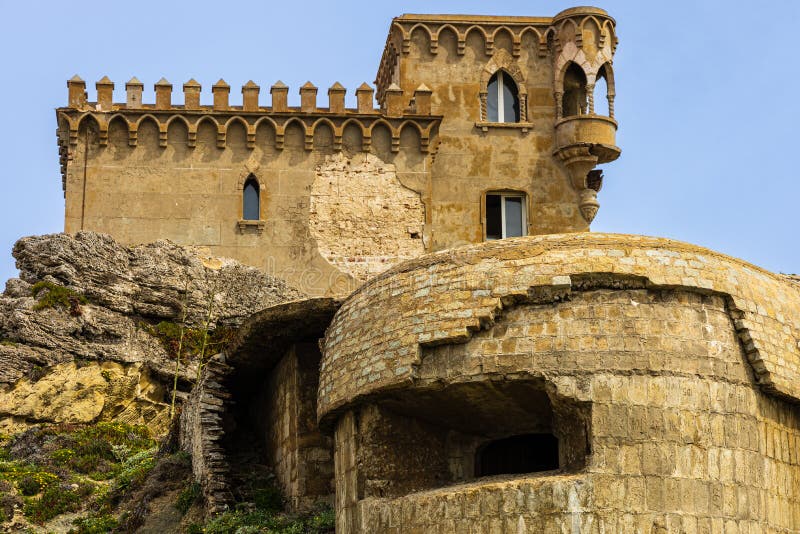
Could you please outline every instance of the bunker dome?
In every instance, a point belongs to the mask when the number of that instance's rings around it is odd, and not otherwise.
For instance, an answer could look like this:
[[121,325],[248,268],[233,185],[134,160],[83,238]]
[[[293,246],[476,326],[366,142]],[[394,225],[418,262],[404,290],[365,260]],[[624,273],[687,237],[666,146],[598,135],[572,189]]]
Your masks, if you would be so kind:
[[795,532],[799,529],[800,359],[800,285],[710,250],[668,240],[635,236],[585,233],[511,239],[445,251],[409,261],[366,283],[343,303],[326,333],[319,384],[318,412],[322,426],[335,428],[337,524],[346,532],[521,532]]

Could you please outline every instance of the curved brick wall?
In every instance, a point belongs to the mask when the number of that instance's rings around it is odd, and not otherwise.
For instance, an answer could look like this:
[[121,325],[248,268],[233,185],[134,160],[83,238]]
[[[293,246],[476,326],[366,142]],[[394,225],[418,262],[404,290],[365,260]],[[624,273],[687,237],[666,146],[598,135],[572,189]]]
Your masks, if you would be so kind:
[[[337,526],[344,532],[799,532],[800,512],[800,386],[798,382],[800,286],[741,261],[683,243],[646,237],[583,234],[524,238],[469,247],[405,263],[365,285],[342,305],[328,331],[322,365],[319,411],[322,420],[336,421],[340,502]],[[457,384],[544,380],[559,398],[589,405],[587,464],[578,470],[449,481],[437,489],[423,482],[415,489],[383,496],[369,490],[384,477],[346,455],[373,454],[361,406],[398,406],[398,390],[415,390],[416,399],[436,390],[438,405],[460,401]],[[483,421],[502,408],[473,404],[469,416]],[[424,469],[409,463],[402,478],[414,481]],[[407,416],[429,418],[435,413],[418,404]],[[447,417],[435,424],[445,429]]]
[[503,240],[432,254],[399,265],[361,287],[344,303],[328,329],[321,368],[318,411],[321,420],[362,396],[375,395],[394,388],[416,377],[424,346],[465,342],[483,326],[491,325],[507,304],[529,301],[550,301],[568,295],[582,275],[598,273],[640,277],[647,288],[679,288],[724,296],[757,381],[765,391],[800,401],[800,288],[786,279],[739,260],[696,246],[660,238],[605,234],[566,234]]
[[[522,304],[507,310],[492,328],[475,334],[467,343],[424,348],[415,387],[476,381],[521,380],[542,375],[563,397],[591,403],[591,450],[586,467],[577,473],[518,475],[476,480],[389,499],[363,498],[358,504],[362,532],[423,531],[469,532],[473,527],[482,532],[660,532],[659,527],[668,532],[795,532],[800,528],[800,409],[757,389],[724,297],[680,290],[614,289],[575,290],[569,300],[552,304]],[[471,412],[473,417],[482,416],[480,407]]]

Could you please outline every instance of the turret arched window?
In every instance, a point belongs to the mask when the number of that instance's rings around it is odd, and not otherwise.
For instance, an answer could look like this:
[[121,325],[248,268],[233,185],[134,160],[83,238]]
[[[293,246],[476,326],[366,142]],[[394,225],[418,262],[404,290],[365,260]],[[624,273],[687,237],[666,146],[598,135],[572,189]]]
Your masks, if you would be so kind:
[[587,78],[582,68],[572,61],[565,72],[563,83],[562,112],[564,117],[587,114],[588,109],[587,90]]
[[252,176],[249,176],[244,185],[243,196],[243,220],[260,220],[260,193],[258,181]]
[[498,70],[491,78],[487,87],[487,118],[488,122],[502,123],[511,123],[520,121],[520,103],[517,85],[511,76],[503,70]]

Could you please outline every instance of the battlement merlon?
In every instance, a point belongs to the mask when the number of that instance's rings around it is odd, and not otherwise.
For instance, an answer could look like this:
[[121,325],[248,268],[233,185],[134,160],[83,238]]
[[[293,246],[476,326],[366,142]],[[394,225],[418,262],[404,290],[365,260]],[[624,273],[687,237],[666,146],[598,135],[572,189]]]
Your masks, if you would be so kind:
[[491,57],[495,52],[495,39],[501,33],[506,33],[512,41],[512,57],[520,57],[524,38],[529,34],[535,39],[537,56],[542,59],[550,56],[556,61],[567,42],[574,42],[579,51],[584,47],[583,32],[587,24],[594,24],[599,31],[601,49],[608,43],[612,57],[618,43],[616,32],[616,22],[604,9],[588,6],[568,8],[552,17],[453,15],[404,14],[392,20],[375,81],[377,101],[383,106],[385,91],[392,83],[399,83],[395,72],[401,57],[407,56],[411,53],[412,32],[423,31],[429,43],[429,52],[435,56],[439,50],[439,38],[443,31],[449,31],[456,35],[458,56],[464,56],[468,36],[474,32],[483,39],[485,56]]
[[113,103],[112,98],[115,84],[105,76],[96,83],[97,99],[93,102],[88,100],[85,81],[76,75],[67,81],[68,93],[68,105],[63,110],[105,112],[149,111],[214,112],[236,111],[250,113],[303,113],[349,115],[383,115],[388,118],[408,116],[430,116],[429,106],[430,90],[424,87],[408,91],[409,105],[402,108],[380,109],[374,107],[374,91],[366,82],[356,89],[357,108],[345,108],[346,89],[336,81],[328,90],[328,107],[318,107],[317,102],[318,88],[309,81],[299,88],[302,104],[298,107],[288,107],[288,86],[279,81],[269,88],[272,99],[271,106],[261,106],[259,102],[260,87],[251,80],[241,87],[243,102],[241,106],[233,106],[229,104],[230,87],[222,78],[212,86],[213,105],[200,105],[201,86],[194,78],[183,84],[184,105],[172,104],[173,85],[163,77],[154,84],[155,104],[143,104],[142,97],[144,84],[134,77],[125,84],[127,97],[125,103]]
[[317,107],[317,87],[308,82],[300,88],[301,107],[288,107],[288,86],[279,81],[271,87],[272,106],[259,106],[260,87],[251,80],[242,87],[243,102],[241,106],[232,106],[229,102],[230,87],[223,79],[212,85],[213,105],[200,105],[201,85],[193,79],[183,84],[184,105],[172,105],[172,85],[164,77],[154,85],[156,103],[148,104],[142,102],[143,83],[134,77],[126,83],[126,103],[112,103],[114,83],[106,77],[97,82],[97,101],[88,101],[85,81],[76,75],[68,81],[68,106],[56,109],[58,126],[57,133],[63,183],[68,163],[73,159],[81,127],[90,124],[97,132],[98,146],[108,146],[109,127],[113,121],[121,121],[128,133],[128,146],[137,147],[139,126],[145,121],[154,121],[159,131],[159,144],[163,149],[167,146],[169,125],[176,119],[184,124],[188,132],[187,146],[196,147],[197,130],[201,123],[209,121],[217,130],[216,144],[221,150],[227,146],[227,130],[230,125],[236,123],[243,125],[246,131],[248,149],[255,149],[256,131],[261,124],[268,123],[275,131],[275,148],[282,150],[286,128],[292,124],[300,125],[305,135],[305,150],[313,150],[316,130],[322,125],[328,126],[333,132],[333,148],[341,151],[344,129],[350,125],[360,127],[362,137],[362,150],[369,152],[373,129],[382,125],[390,131],[392,152],[399,152],[401,134],[407,128],[414,128],[419,138],[419,148],[422,153],[430,153],[442,117],[431,114],[431,91],[423,84],[410,94],[410,100],[396,87],[390,107],[383,110],[374,108],[374,89],[365,83],[356,89],[357,108],[345,108],[346,89],[337,82],[328,89],[329,107]]

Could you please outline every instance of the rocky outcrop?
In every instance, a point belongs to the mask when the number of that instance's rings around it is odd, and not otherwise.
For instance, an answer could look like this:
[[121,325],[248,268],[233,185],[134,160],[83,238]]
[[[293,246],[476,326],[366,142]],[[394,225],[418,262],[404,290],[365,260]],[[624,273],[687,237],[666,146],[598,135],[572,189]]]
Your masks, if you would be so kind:
[[[167,341],[154,335],[154,324],[174,324],[197,329],[236,328],[247,315],[275,304],[300,298],[305,295],[276,278],[232,260],[202,257],[198,252],[164,241],[130,248],[120,245],[106,235],[83,231],[75,235],[57,234],[22,238],[13,249],[20,276],[7,282],[5,291],[0,297],[0,431],[18,431],[33,422],[86,422],[116,418],[163,428],[175,362]],[[185,391],[196,375],[196,361],[181,366],[180,381]],[[52,292],[61,292],[62,300],[47,297]]]

